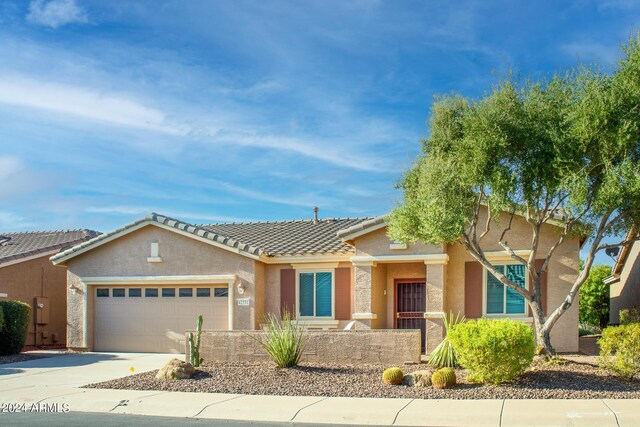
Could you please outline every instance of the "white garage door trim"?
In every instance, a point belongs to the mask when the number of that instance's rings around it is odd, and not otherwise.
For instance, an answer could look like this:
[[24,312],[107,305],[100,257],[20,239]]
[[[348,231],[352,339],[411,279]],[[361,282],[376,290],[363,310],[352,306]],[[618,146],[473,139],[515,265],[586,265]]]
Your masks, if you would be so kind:
[[[89,315],[93,316],[87,308],[89,305],[88,297],[93,298],[94,290],[95,286],[103,285],[107,286],[128,284],[133,285],[138,284],[142,285],[163,284],[173,284],[214,285],[227,284],[228,288],[228,329],[233,331],[234,321],[234,302],[235,298],[234,287],[237,277],[235,274],[227,274],[223,275],[192,275],[170,276],[129,276],[81,277],[80,279],[83,285],[84,301],[83,336],[84,347],[90,347],[88,336]],[[72,285],[68,288],[70,292],[76,293],[80,290]]]

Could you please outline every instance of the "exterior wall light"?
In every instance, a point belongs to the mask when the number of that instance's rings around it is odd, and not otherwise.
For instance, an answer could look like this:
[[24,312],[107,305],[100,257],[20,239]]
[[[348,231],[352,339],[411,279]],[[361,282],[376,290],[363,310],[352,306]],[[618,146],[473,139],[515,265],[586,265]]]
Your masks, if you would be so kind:
[[238,294],[240,295],[244,294],[245,290],[245,287],[241,282],[237,287]]

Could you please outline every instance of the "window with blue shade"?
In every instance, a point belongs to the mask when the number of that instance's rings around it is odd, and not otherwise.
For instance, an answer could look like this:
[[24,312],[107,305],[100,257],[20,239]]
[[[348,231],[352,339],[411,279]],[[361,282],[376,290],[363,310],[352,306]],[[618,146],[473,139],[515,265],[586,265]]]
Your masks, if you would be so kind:
[[331,272],[305,272],[299,274],[299,289],[298,300],[300,315],[302,317],[324,317],[331,318],[333,315],[333,281]]
[[[487,271],[486,282],[486,315],[526,315],[526,306],[524,298],[514,290],[503,285],[494,275]],[[527,283],[526,279],[527,275],[525,266],[521,264],[508,264],[495,266],[496,269],[507,276],[512,281],[521,287],[526,288]]]

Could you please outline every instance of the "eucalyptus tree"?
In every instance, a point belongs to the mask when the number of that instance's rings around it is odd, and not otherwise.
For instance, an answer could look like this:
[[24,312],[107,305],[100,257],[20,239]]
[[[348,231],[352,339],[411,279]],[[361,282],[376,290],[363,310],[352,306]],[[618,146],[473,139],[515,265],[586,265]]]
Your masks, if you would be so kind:
[[[521,295],[531,309],[537,343],[549,355],[554,353],[549,334],[558,320],[576,301],[580,287],[587,279],[597,253],[609,247],[628,243],[625,239],[626,231],[640,222],[640,39],[637,35],[622,47],[623,55],[612,72],[606,74],[593,66],[583,66],[550,78],[519,83],[513,78],[504,79],[482,98],[474,100],[455,94],[436,98],[430,112],[429,135],[422,143],[422,153],[400,182],[404,200],[390,215],[389,234],[391,238],[409,242],[419,240],[431,243],[462,243],[473,257],[506,286]],[[566,240],[577,236],[585,242],[584,265],[560,305],[543,312],[540,281],[556,251]],[[483,240],[492,235],[500,237],[495,241],[516,261],[525,265],[531,278],[529,290],[519,286],[486,258]],[[512,221],[515,215],[523,217],[532,231],[528,256],[520,256],[509,243]],[[541,231],[546,224],[554,224],[558,231],[552,245],[542,250],[540,243]]]

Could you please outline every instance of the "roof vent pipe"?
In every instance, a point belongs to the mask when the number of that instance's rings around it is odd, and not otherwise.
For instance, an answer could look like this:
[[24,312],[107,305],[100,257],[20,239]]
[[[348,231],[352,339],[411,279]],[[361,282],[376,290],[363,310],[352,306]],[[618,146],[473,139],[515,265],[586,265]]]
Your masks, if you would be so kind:
[[319,220],[318,217],[319,208],[317,206],[313,208],[314,214],[314,224],[317,224]]

